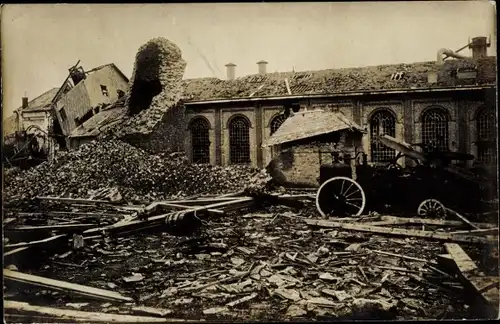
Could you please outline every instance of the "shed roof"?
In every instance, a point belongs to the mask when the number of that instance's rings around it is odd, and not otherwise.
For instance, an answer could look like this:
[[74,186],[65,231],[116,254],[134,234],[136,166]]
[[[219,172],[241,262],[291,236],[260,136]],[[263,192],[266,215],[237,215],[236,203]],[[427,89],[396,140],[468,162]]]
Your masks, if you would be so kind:
[[[445,61],[443,65],[437,65],[435,61],[406,64],[398,64],[351,68],[333,69],[299,72],[279,72],[262,75],[257,74],[245,76],[231,80],[223,80],[216,78],[209,78],[187,79],[183,80],[184,92],[183,98],[186,102],[193,101],[203,101],[221,99],[236,99],[254,97],[264,97],[289,96],[285,81],[288,80],[292,95],[333,94],[354,91],[402,90],[425,88],[444,88],[477,85],[496,85],[496,57],[487,57],[476,60],[452,59]],[[461,80],[456,77],[457,68],[477,66],[477,80]],[[429,72],[435,72],[438,76],[437,83],[429,84],[428,79]],[[404,72],[401,78],[392,76],[399,72]]]
[[19,107],[18,110],[23,111],[34,111],[50,109],[50,105],[52,100],[58,91],[60,89],[56,87],[49,90],[32,100],[28,102],[28,107],[23,109],[22,107]]
[[96,114],[79,126],[72,131],[69,137],[73,138],[80,137],[92,137],[96,136],[100,133],[102,128],[109,126],[114,123],[120,121],[127,111],[120,105],[104,110]]
[[364,132],[361,126],[358,125],[340,112],[334,112],[319,109],[315,110],[296,113],[292,116],[286,119],[278,129],[262,146],[265,147],[271,146],[324,134],[348,129],[354,131]]

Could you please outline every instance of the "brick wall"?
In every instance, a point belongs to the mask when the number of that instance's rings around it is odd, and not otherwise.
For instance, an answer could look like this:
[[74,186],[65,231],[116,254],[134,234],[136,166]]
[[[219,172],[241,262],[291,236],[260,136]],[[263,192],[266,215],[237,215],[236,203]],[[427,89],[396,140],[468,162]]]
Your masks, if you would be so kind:
[[[414,143],[421,142],[422,136],[421,131],[422,127],[421,120],[422,113],[431,106],[440,106],[450,114],[449,131],[449,148],[458,151],[464,148],[469,153],[476,155],[478,150],[473,143],[477,135],[475,116],[479,107],[485,103],[480,99],[459,99],[449,96],[442,96],[426,97],[422,95],[420,98],[405,96],[391,99],[387,96],[353,99],[340,98],[336,99],[313,99],[301,102],[301,110],[320,108],[331,111],[340,111],[349,118],[353,119],[369,131],[369,119],[377,110],[386,109],[392,112],[396,118],[396,138]],[[262,150],[263,167],[269,164],[273,157],[280,152],[280,148],[261,148],[257,142],[257,122],[261,122],[261,140],[266,141],[270,136],[270,121],[282,111],[284,105],[280,103],[267,103],[262,106],[261,121],[257,120],[255,104],[244,107],[227,107],[201,106],[194,112],[187,115],[188,120],[197,114],[205,117],[210,121],[211,127],[210,135],[211,139],[211,163],[216,164],[217,156],[216,137],[220,136],[220,163],[226,166],[229,162],[229,141],[228,122],[231,117],[237,114],[244,115],[251,123],[250,134],[251,156],[253,166],[257,166],[257,151]],[[362,142],[359,146],[367,155],[370,162],[370,135],[368,134],[362,137]],[[186,149],[189,149],[189,138],[184,140]],[[307,157],[300,157],[306,164],[310,162]],[[217,121],[220,125],[220,135],[216,130]],[[402,159],[398,161],[404,165],[406,161]],[[323,161],[327,161],[329,157],[325,156]],[[218,115],[220,120],[215,120]]]
[[146,135],[139,135],[137,134],[125,136],[124,139],[128,142],[149,152],[154,153],[177,152],[186,150],[184,145],[186,124],[185,119],[185,107],[180,104],[167,111],[160,122],[150,134]]

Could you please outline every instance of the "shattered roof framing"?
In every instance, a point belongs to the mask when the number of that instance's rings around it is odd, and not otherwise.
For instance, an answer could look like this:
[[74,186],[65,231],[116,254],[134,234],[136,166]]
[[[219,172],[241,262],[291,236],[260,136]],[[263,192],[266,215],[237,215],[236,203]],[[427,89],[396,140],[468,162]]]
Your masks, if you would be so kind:
[[[283,99],[311,98],[350,95],[384,94],[397,93],[410,93],[421,90],[426,91],[441,91],[461,89],[468,90],[477,87],[494,87],[496,83],[496,57],[487,57],[472,61],[468,60],[456,59],[447,61],[442,65],[438,65],[434,62],[420,62],[409,64],[384,65],[353,68],[331,69],[300,72],[282,72],[268,73],[264,75],[248,75],[232,80],[223,80],[216,78],[208,78],[188,79],[184,80],[184,102],[191,104]],[[477,73],[474,79],[461,79],[457,77],[458,71],[464,68],[473,68]],[[432,75],[437,76],[436,81],[432,83]],[[391,77],[396,74],[401,76],[397,78]]]
[[465,87],[467,86],[448,88],[432,88],[410,89],[388,90],[364,91],[354,91],[338,93],[318,94],[293,95],[281,96],[273,96],[251,97],[228,99],[218,99],[194,101],[185,100],[183,104],[190,105],[213,104],[239,102],[253,102],[271,100],[269,101],[291,99],[291,100],[321,98],[342,97],[361,96],[383,94],[398,94],[421,93],[450,92],[448,91],[466,91],[490,89],[494,89],[496,85],[485,85],[483,86],[479,86]]

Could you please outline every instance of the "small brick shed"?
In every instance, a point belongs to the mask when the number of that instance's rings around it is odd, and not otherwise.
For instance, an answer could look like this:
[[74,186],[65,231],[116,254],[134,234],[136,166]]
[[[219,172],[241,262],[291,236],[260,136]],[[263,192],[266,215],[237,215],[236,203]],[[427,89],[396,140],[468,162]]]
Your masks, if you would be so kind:
[[333,164],[333,152],[338,152],[342,162],[344,157],[356,157],[357,153],[362,151],[362,137],[365,132],[360,126],[340,112],[334,112],[318,109],[297,113],[288,118],[267,141],[263,143],[263,147],[271,147],[273,157],[267,168],[275,181],[284,186],[319,187],[319,181],[320,166],[326,164]]

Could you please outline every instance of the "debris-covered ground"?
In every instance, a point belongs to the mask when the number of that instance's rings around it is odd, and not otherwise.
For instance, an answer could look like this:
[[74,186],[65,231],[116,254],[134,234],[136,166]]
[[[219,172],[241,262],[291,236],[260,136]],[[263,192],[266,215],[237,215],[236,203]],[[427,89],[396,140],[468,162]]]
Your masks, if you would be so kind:
[[[354,218],[321,218],[314,205],[315,191],[264,193],[262,185],[268,180],[265,174],[245,167],[219,167],[191,165],[180,155],[155,156],[118,141],[92,143],[26,172],[10,170],[5,173],[4,242],[4,295],[10,321],[34,320],[53,321],[87,321],[91,318],[107,321],[214,320],[454,319],[487,317],[478,304],[477,299],[485,298],[488,305],[498,290],[498,224],[466,223],[459,219],[422,219],[411,215],[396,217],[374,213]],[[199,221],[201,226],[188,232]],[[179,235],[185,226],[188,234]]]

